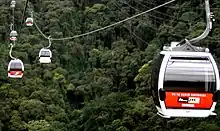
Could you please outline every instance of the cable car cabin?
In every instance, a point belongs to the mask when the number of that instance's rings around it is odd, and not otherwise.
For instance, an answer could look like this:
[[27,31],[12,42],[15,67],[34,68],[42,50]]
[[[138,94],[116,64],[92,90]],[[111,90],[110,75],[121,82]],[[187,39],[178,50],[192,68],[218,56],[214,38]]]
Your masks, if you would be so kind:
[[161,51],[160,56],[155,59],[152,71],[151,86],[153,99],[155,104],[158,111],[158,115],[165,118],[176,117],[207,117],[211,115],[217,115],[214,112],[217,101],[217,90],[219,94],[220,87],[219,82],[219,74],[217,66],[211,54],[206,52],[186,52],[174,51],[170,52],[166,51]]
[[52,53],[50,49],[46,49],[44,48],[40,50],[39,54],[40,60],[39,58],[40,63],[51,63],[51,61]]
[[18,40],[17,39],[17,35],[18,37],[17,31],[13,30],[10,32],[10,36],[9,40],[14,41]]
[[23,62],[21,60],[17,59],[18,60],[11,60],[8,65],[8,77],[13,78],[22,78],[23,77],[24,67]]
[[26,26],[32,26],[33,24],[33,18],[29,18],[31,17],[27,18],[25,22]]
[[11,3],[10,7],[13,8],[15,7],[16,3],[16,1],[14,0],[12,0]]

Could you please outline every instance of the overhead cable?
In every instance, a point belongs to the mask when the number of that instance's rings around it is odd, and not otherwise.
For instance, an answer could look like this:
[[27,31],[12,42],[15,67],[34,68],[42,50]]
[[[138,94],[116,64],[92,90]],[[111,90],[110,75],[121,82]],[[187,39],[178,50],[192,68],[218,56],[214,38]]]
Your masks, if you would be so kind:
[[21,30],[25,17],[25,15],[27,8],[28,4],[28,0],[26,0],[25,4],[22,15],[21,20],[22,18],[20,25],[19,32],[20,34]]
[[[117,25],[130,20],[142,15],[152,11],[159,8],[171,3],[175,1],[176,0],[172,0],[170,1],[169,1],[165,3],[155,7],[148,10],[135,15],[131,17],[129,17],[125,19],[109,25],[95,30],[85,33],[77,35],[71,37],[61,38],[52,38],[50,39],[54,41],[67,40],[77,38],[88,35],[101,31],[106,29]],[[48,39],[48,37],[44,34],[43,33],[37,25],[35,21],[34,24],[35,25],[37,29],[40,33],[45,39]]]
[[[127,29],[129,32],[131,34],[141,41],[146,44],[148,44],[148,42],[144,40],[140,37],[138,36],[134,33],[127,27],[124,25],[122,26]],[[111,12],[111,9],[107,7],[109,11],[110,11],[113,16],[114,14],[112,10]],[[117,7],[119,10],[121,9],[117,6]],[[149,25],[148,24],[148,26],[149,26]]]

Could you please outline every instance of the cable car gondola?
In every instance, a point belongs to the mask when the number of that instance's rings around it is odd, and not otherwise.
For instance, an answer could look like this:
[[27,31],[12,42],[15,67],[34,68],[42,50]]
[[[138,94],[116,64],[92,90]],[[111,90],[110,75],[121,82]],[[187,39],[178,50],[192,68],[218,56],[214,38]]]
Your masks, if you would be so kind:
[[16,2],[15,0],[12,0],[11,3],[10,7],[13,8],[15,8]]
[[197,47],[190,44],[192,43],[196,43],[203,39],[208,35],[212,28],[213,15],[210,11],[209,4],[209,0],[205,0],[205,4],[206,16],[207,23],[205,31],[199,36],[190,40],[185,39],[185,44],[179,45],[184,41],[171,43],[171,47],[164,46],[163,51],[161,51],[159,56],[153,61],[151,77],[151,82],[152,96],[158,112],[157,114],[164,118],[177,117],[205,117],[218,115],[214,111],[217,103],[220,99],[220,95],[219,72],[216,63],[213,57],[207,48]]
[[16,60],[11,60],[8,65],[8,77],[13,78],[22,78],[23,76],[24,69],[24,65],[22,61],[19,59],[14,59]]
[[32,26],[33,24],[33,18],[29,17],[28,17],[25,22],[26,26]]
[[16,32],[18,31],[13,30],[10,32],[10,36],[9,40],[13,41],[17,40],[18,33]]
[[217,115],[214,112],[217,101],[219,96],[220,91],[219,76],[219,72],[215,60],[209,52],[187,51],[180,51],[161,51],[159,56],[155,59],[152,66],[153,70],[151,79],[152,83],[151,86],[153,99],[155,104],[158,111],[158,115],[165,118],[176,117],[207,117],[211,115]]
[[51,63],[51,61],[52,53],[50,49],[42,48],[39,53],[39,56],[40,60],[39,58],[40,63]]

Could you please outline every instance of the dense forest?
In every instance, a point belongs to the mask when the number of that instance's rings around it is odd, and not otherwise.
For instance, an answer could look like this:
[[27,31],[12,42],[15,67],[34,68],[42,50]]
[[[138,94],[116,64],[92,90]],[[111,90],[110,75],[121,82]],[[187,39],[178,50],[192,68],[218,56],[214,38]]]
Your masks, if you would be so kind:
[[[151,65],[149,64],[164,45],[168,45],[173,41],[180,41],[186,38],[192,38],[198,36],[204,31],[206,23],[205,15],[204,0],[191,0],[186,1],[180,0],[113,27],[85,36],[68,40],[52,41],[51,50],[53,55],[51,64],[40,64],[38,56],[40,49],[48,45],[48,40],[41,35],[35,26],[30,27],[26,27],[24,22],[21,23],[23,10],[25,5],[25,0],[17,0],[15,10],[15,28],[18,32],[17,41],[12,53],[16,57],[23,61],[25,68],[23,79],[12,79],[7,77],[7,65],[11,58],[9,56],[9,40],[10,26],[12,18],[12,12],[10,6],[10,0],[0,0],[0,54],[0,131],[110,131],[140,131],[144,130],[155,131],[169,130],[170,131],[200,131],[204,130],[215,131],[220,130],[220,106],[217,104],[216,111],[219,115],[213,118],[180,118],[164,119],[157,115],[156,109],[150,93],[150,73]],[[106,26],[157,6],[166,2],[162,0],[52,0],[30,0],[25,15],[25,19],[29,16],[31,11],[33,11],[34,21],[46,36],[50,36],[53,38],[61,38],[68,37],[88,32]],[[220,63],[220,0],[211,0],[210,7],[215,16],[215,21],[213,24],[213,28],[208,37],[196,44],[209,48],[218,63]]]

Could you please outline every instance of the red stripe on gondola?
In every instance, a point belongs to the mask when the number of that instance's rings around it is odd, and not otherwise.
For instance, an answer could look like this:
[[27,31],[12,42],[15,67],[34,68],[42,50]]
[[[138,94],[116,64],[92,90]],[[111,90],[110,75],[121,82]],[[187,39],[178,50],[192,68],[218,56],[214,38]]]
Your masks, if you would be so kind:
[[213,103],[213,93],[205,93],[187,92],[166,92],[166,96],[165,103],[166,108],[179,109],[210,109]]
[[18,74],[17,75],[22,75],[24,73],[21,71],[9,71],[10,76],[11,75],[15,75],[17,72]]

